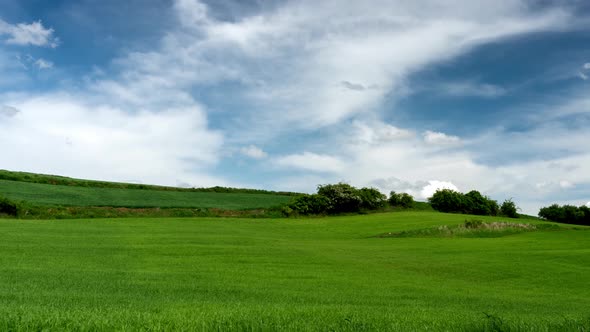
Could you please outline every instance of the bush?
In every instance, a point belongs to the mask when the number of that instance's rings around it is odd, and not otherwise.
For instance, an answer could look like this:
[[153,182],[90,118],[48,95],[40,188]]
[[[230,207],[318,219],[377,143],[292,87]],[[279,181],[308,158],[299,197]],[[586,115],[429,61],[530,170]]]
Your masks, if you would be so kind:
[[317,194],[300,196],[287,205],[283,207],[282,211],[284,215],[305,215],[334,214],[350,212],[357,212],[371,210],[377,210],[383,207],[387,201],[386,196],[374,188],[364,188],[358,189],[346,183],[340,183],[336,184],[319,185]]
[[358,190],[358,194],[361,199],[360,209],[369,210],[376,210],[380,208],[384,207],[387,200],[386,196],[384,195],[378,190],[374,188],[362,188]]
[[3,214],[13,216],[17,216],[18,214],[18,204],[6,198],[0,196],[0,215]]
[[330,213],[357,212],[360,210],[363,201],[357,189],[346,183],[337,183],[339,184],[318,185],[318,194],[326,198],[329,202],[328,211]]
[[491,215],[492,213],[488,198],[481,195],[481,193],[475,190],[473,190],[465,194],[465,212],[470,214],[481,215]]
[[285,214],[289,215],[294,213],[299,214],[305,215],[314,214],[323,214],[327,212],[329,208],[329,202],[327,198],[323,196],[316,194],[311,195],[305,195],[297,197],[295,200],[288,205],[287,209],[284,210]]
[[388,200],[389,204],[394,207],[410,208],[414,207],[415,202],[412,196],[406,193],[401,193],[397,194],[395,191],[391,191],[390,196]]
[[518,218],[519,216],[517,212],[517,208],[515,203],[510,199],[508,199],[503,202],[500,208],[501,214],[504,216],[511,218]]

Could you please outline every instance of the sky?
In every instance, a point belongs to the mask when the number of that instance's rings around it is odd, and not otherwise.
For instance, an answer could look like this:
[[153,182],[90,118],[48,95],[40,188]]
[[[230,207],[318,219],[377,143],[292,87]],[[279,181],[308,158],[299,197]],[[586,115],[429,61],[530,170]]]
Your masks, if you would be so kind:
[[437,189],[448,188],[465,192],[475,189],[496,200],[513,199],[524,213],[536,215],[540,207],[552,204],[590,204],[590,6],[587,1],[480,0],[361,1],[261,0],[102,0],[0,0],[0,169],[36,172],[82,178],[193,187],[227,186],[315,192],[317,185],[340,182],[375,187],[384,192],[407,192],[424,201]]

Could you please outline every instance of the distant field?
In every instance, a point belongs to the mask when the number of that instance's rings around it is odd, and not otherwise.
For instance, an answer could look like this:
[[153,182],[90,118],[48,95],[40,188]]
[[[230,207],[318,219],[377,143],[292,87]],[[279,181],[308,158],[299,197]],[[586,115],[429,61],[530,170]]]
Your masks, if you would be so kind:
[[102,206],[125,207],[170,207],[215,208],[233,210],[274,207],[290,201],[293,197],[276,194],[234,193],[171,191],[140,189],[125,189],[54,185],[15,181],[0,180],[0,194],[11,199],[28,201],[35,204],[73,206]]
[[[397,212],[362,216],[300,219],[134,219],[35,221],[0,219],[0,330],[92,330],[109,331],[116,330],[365,331],[393,330],[404,331],[444,330],[461,331],[588,331],[590,327],[590,231],[586,228],[554,228],[486,238],[411,236],[425,233],[416,230],[463,223],[467,217],[496,222],[503,219],[427,212]],[[379,238],[375,235],[404,232],[405,237]]]

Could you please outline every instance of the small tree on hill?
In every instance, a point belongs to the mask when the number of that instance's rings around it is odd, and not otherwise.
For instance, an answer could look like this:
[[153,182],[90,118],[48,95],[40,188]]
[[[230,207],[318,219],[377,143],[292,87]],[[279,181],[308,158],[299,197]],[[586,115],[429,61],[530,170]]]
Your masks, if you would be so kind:
[[501,214],[504,216],[511,218],[518,218],[519,216],[517,212],[517,208],[515,203],[510,199],[506,199],[502,204],[500,208]]

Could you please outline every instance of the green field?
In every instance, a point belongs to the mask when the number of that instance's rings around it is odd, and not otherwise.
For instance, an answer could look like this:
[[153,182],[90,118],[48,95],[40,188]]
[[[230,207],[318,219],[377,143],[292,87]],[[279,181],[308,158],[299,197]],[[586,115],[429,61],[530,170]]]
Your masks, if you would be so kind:
[[[0,219],[0,330],[105,330],[234,330],[257,331],[301,330],[322,331],[431,330],[498,331],[588,331],[590,327],[590,234],[587,228],[549,228],[497,237],[374,237],[380,235],[462,223],[471,216],[423,212],[398,212],[360,216],[298,219],[118,219],[35,221]],[[476,217],[485,221],[498,221],[502,218]]]
[[187,208],[216,208],[228,210],[235,210],[274,207],[290,201],[293,197],[276,194],[240,193],[199,192],[181,191],[170,191],[139,189],[130,189],[87,187],[43,184],[17,181],[0,180],[0,195],[16,200],[26,201],[33,204],[46,205],[77,206],[143,207],[155,207],[166,208],[170,207]]

